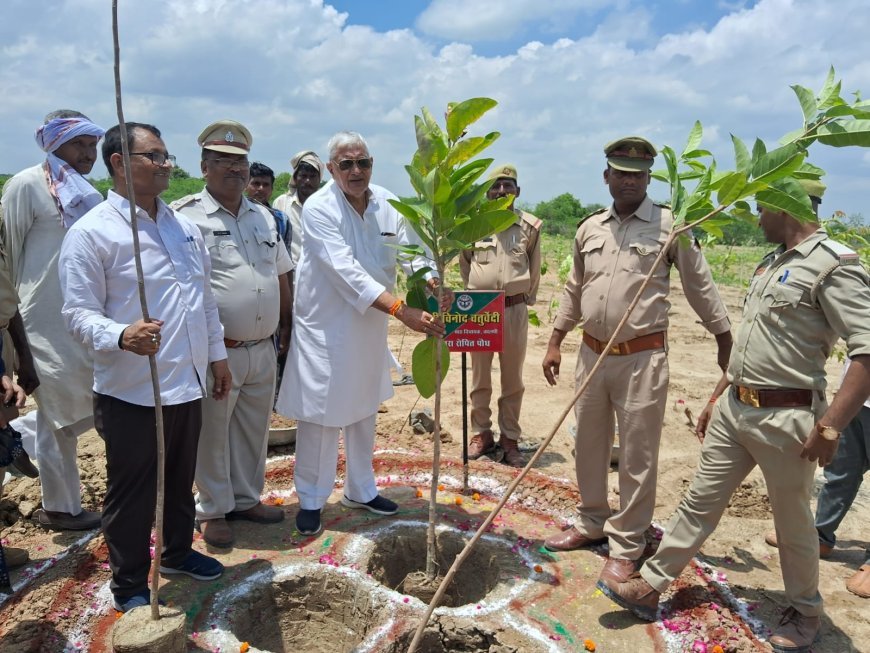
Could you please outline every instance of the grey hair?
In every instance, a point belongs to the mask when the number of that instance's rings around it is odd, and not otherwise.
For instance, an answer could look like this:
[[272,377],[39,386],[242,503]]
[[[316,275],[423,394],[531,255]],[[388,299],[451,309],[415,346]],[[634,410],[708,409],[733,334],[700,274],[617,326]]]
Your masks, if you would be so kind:
[[352,131],[341,131],[332,136],[329,141],[327,147],[329,160],[333,160],[338,150],[346,147],[355,146],[360,146],[365,150],[366,154],[370,155],[369,149],[366,141],[360,133]]
[[56,119],[79,118],[83,118],[90,121],[88,117],[82,113],[77,111],[66,109],[61,109],[50,112],[44,117],[44,124],[48,124],[52,120]]

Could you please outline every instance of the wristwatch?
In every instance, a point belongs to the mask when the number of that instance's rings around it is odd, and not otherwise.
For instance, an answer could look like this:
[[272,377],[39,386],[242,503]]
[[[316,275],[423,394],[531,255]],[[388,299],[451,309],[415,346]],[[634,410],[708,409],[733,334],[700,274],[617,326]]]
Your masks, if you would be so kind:
[[840,431],[830,426],[825,426],[820,423],[816,423],[815,427],[817,431],[824,439],[829,441],[833,441],[837,440],[840,436]]

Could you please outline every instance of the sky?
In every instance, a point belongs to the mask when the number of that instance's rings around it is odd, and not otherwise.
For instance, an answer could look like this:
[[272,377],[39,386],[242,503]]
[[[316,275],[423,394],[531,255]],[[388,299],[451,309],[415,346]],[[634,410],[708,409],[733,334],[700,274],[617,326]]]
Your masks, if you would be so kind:
[[[470,129],[470,134],[502,133],[486,156],[517,165],[522,202],[531,205],[569,191],[584,204],[610,202],[602,177],[605,143],[634,133],[680,151],[696,119],[704,125],[704,146],[715,154],[719,170],[735,167],[729,133],[751,143],[759,137],[772,147],[784,133],[801,126],[802,114],[790,85],[799,84],[818,91],[833,64],[846,96],[859,89],[870,98],[870,40],[866,36],[870,5],[866,0],[756,0],[119,0],[124,118],[156,124],[182,168],[199,177],[198,135],[207,124],[226,117],[246,124],[254,138],[250,158],[285,172],[295,151],[313,149],[325,157],[326,142],[335,131],[350,129],[364,134],[375,160],[373,181],[401,195],[411,193],[404,168],[416,148],[412,118],[424,105],[441,117],[448,102],[486,95],[500,104]],[[4,0],[0,5],[0,173],[14,173],[43,159],[32,137],[45,114],[60,107],[80,110],[106,129],[116,123],[110,0]],[[827,171],[823,212],[870,215],[870,150],[815,146],[809,160]],[[668,198],[667,187],[655,181],[649,191],[655,199]],[[91,175],[106,177],[101,161]]]

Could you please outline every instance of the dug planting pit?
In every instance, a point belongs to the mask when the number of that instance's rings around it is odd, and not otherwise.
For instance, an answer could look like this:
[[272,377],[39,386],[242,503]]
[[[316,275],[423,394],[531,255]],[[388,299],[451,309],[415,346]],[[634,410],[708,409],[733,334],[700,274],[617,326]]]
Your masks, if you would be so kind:
[[[416,584],[412,582],[414,578],[425,574],[427,524],[421,523],[417,526],[404,526],[394,529],[387,538],[378,539],[375,543],[366,569],[373,578],[388,587],[428,602],[430,596],[422,596],[414,591]],[[509,545],[495,541],[481,541],[463,563],[462,572],[455,577],[445,593],[440,605],[454,607],[478,603],[500,584],[512,585],[519,576],[528,573],[509,552]],[[461,536],[459,532],[442,528],[436,530],[436,568],[440,579],[452,564],[457,555],[462,551],[468,538]]]
[[[305,650],[314,653],[332,653],[356,650],[362,645],[378,640],[382,635],[381,631],[392,623],[395,609],[381,592],[373,591],[372,582],[357,573],[351,573],[325,565],[307,563],[276,570],[272,568],[261,570],[238,585],[229,588],[216,597],[210,616],[215,618],[216,629],[222,631],[221,644],[234,647],[246,642],[252,651],[276,651]],[[207,643],[211,638],[206,634],[202,639]]]

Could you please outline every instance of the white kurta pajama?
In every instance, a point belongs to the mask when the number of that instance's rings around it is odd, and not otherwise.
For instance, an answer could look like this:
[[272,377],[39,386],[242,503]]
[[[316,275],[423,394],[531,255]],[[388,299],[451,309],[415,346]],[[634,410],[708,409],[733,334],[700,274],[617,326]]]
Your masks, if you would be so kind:
[[66,231],[56,204],[49,192],[44,170],[41,164],[20,172],[6,183],[2,197],[6,253],[11,276],[20,296],[19,309],[33,356],[40,385],[34,394],[38,408],[37,412],[13,421],[12,425],[28,440],[35,436],[35,454],[39,465],[43,507],[47,510],[78,515],[81,511],[80,481],[76,461],[77,436],[93,427],[93,364],[89,351],[69,334],[61,317],[62,298],[58,273],[58,256]]
[[[371,306],[384,291],[393,291],[399,251],[390,245],[419,243],[416,235],[387,200],[396,196],[376,184],[369,187],[369,201],[363,218],[353,209],[338,186],[332,180],[308,199],[303,208],[304,235],[301,258],[297,267],[293,333],[285,371],[276,406],[277,412],[298,420],[295,481],[302,509],[321,509],[334,487],[339,429],[344,429],[347,454],[347,482],[345,491],[349,499],[365,503],[377,497],[372,465],[375,419],[379,404],[393,395],[386,347],[388,315]],[[404,265],[409,272],[428,265],[428,260],[419,257]],[[367,442],[355,441],[359,435]]]

